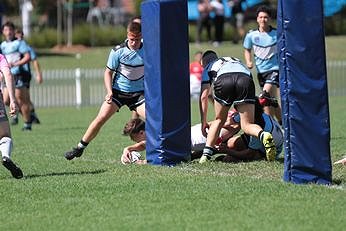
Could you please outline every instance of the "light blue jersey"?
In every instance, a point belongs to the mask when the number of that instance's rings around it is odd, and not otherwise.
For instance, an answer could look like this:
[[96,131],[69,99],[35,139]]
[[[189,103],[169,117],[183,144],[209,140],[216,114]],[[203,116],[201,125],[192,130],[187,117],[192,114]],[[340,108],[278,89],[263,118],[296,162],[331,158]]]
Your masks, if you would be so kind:
[[211,83],[211,80],[208,74],[208,72],[209,72],[212,65],[212,62],[208,64],[203,70],[202,75],[202,79],[201,84]]
[[[249,69],[238,59],[231,57],[223,57],[218,59],[214,62],[208,64],[204,69],[202,75],[202,84],[205,83],[210,83],[216,79],[223,74],[228,73],[243,73],[251,77],[251,73]],[[214,79],[211,79],[208,73],[210,72],[215,72]]]
[[[2,54],[5,55],[6,59],[7,59],[8,63],[14,63],[21,59],[24,54],[28,52],[29,52],[29,47],[25,41],[21,40],[15,40],[11,41],[3,41],[0,46]],[[28,63],[21,66],[17,66],[11,67],[11,72],[13,75],[17,75],[21,73],[22,70],[25,71],[29,72],[30,70]]]
[[[283,142],[284,138],[283,137],[283,133],[278,122],[269,115],[265,114],[267,113],[262,113],[262,118],[264,119],[265,125],[263,129],[264,131],[269,132],[272,134],[276,148],[277,152],[276,157],[277,159],[282,150]],[[265,153],[265,149],[262,143],[258,138],[253,136],[249,136],[250,138],[248,145],[248,148],[262,152],[260,153]]]
[[256,68],[258,73],[263,73],[269,71],[275,70],[279,70],[278,58],[277,47],[277,33],[276,29],[272,28],[269,32],[261,32],[258,30],[253,30],[248,32],[244,39],[243,46],[246,49],[251,49],[253,48],[255,60]]
[[124,43],[112,49],[109,55],[107,63],[107,67],[115,72],[113,78],[113,83],[112,87],[117,90],[128,93],[135,92],[144,91],[144,72],[143,51],[144,53],[143,45],[137,50],[131,50],[127,45],[127,41]]
[[29,48],[30,60],[33,61],[31,60],[36,60],[37,58],[37,56],[34,50],[30,45]]

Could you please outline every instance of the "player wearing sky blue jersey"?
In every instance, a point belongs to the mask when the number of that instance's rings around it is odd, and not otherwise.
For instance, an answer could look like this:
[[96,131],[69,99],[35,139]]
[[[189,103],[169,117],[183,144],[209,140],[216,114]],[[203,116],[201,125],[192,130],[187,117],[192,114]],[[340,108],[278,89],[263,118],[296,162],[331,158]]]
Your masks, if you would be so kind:
[[[15,94],[18,104],[20,110],[23,116],[24,124],[23,130],[31,130],[30,103],[30,99],[29,88],[31,77],[29,64],[30,60],[29,48],[25,41],[21,40],[16,40],[14,32],[15,28],[14,24],[11,22],[6,22],[2,27],[2,32],[5,38],[5,39],[1,44],[1,51],[5,56],[10,66],[12,74],[15,80]],[[6,88],[4,89],[4,96],[8,96]]]
[[92,121],[76,148],[65,153],[65,158],[71,160],[76,157],[80,157],[87,146],[97,135],[101,128],[105,123],[113,115],[125,104],[131,110],[136,110],[139,115],[143,118],[145,118],[144,87],[144,70],[142,41],[141,28],[141,24],[134,22],[130,22],[127,28],[127,39],[124,44],[117,46],[111,50],[109,56],[104,74],[104,83],[107,92],[103,103],[96,118]]
[[[249,31],[245,37],[243,45],[246,50],[250,50],[253,48],[254,52],[254,56],[256,67],[258,73],[262,74],[269,71],[278,71],[279,69],[277,49],[277,32],[275,28],[269,27],[268,32],[262,32],[258,29]],[[260,83],[263,88],[264,82],[270,82],[279,86],[278,79],[260,79],[261,81]]]
[[115,72],[112,84],[113,89],[119,91],[128,93],[139,92],[144,92],[144,66],[142,56],[143,58],[143,44],[141,44],[138,50],[133,50],[129,48],[126,42],[112,49],[109,55],[107,63],[107,68]]
[[[228,154],[226,156],[218,157],[220,159],[225,162],[229,162],[250,161],[264,159],[266,158],[265,152],[265,148],[262,143],[258,138],[254,136],[250,136],[244,133],[244,134],[230,138],[228,141],[220,145],[218,149],[219,152]],[[261,126],[263,130],[272,134],[273,138],[276,148],[276,158],[277,160],[282,150],[283,142],[283,133],[278,122],[274,118],[267,114],[263,112],[263,108],[259,103],[258,99],[256,99],[255,110],[255,123]],[[240,119],[239,115],[236,111],[233,117],[233,123],[239,123]]]
[[[201,126],[203,135],[207,137],[206,145],[203,151],[203,155],[200,160],[200,164],[206,162],[215,152],[214,147],[221,129],[227,118],[228,112],[233,103],[240,115],[241,119],[241,127],[246,134],[258,137],[265,146],[267,159],[271,161],[275,159],[276,151],[271,133],[265,132],[259,125],[254,124],[255,96],[255,89],[251,74],[245,65],[235,58],[228,57],[218,58],[214,51],[205,51],[202,57],[202,64],[204,68],[202,76],[202,82],[200,102]],[[214,105],[215,115],[215,120],[209,124],[207,123],[208,95],[212,83],[213,85],[213,94],[215,101]]]
[[[270,16],[271,14],[270,9],[265,6],[262,6],[257,9],[257,17],[258,29],[256,30],[249,31],[245,37],[243,44],[244,48],[244,53],[246,64],[249,69],[253,68],[253,64],[251,56],[251,50],[253,50],[259,85],[263,88],[263,93],[259,94],[261,99],[264,94],[276,101],[280,94],[279,91],[279,69],[277,45],[277,32],[275,28],[271,27],[270,22]],[[264,107],[265,112],[277,118],[280,123],[281,121],[281,109],[280,104],[275,104],[276,108],[273,107],[264,100],[260,100],[260,101]]]
[[[39,63],[37,59],[37,56],[33,48],[31,47],[27,44],[27,48],[30,55],[30,60],[33,64],[34,69],[36,74],[36,82],[40,84],[43,82],[42,75],[42,74]],[[39,124],[40,122],[35,112],[35,109],[33,104],[29,98],[30,102],[30,122]],[[21,29],[17,28],[15,30],[15,37],[18,41],[23,40],[24,35]],[[18,115],[16,115],[11,118],[11,124],[14,125],[18,124]],[[7,92],[5,92],[4,96],[4,100],[7,106],[9,104]],[[28,80],[31,80],[31,77],[30,64],[28,64]],[[30,83],[29,81],[26,85],[25,83],[26,89],[27,87],[29,91]],[[29,93],[28,98],[30,95]]]
[[[280,154],[282,150],[283,144],[283,133],[279,124],[274,118],[269,115],[265,113],[262,113],[262,118],[264,122],[264,125],[263,130],[271,133],[273,137],[276,148],[276,160]],[[257,137],[252,136],[250,137],[245,134],[248,138],[248,146],[250,149],[257,150],[260,152],[262,157],[265,158],[265,149],[263,145]]]

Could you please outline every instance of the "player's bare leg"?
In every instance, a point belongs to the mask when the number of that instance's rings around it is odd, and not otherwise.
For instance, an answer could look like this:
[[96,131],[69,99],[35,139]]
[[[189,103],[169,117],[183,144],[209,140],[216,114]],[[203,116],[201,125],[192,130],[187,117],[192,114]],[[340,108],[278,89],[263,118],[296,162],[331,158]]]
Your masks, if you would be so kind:
[[115,103],[108,103],[104,101],[100,109],[98,114],[95,118],[90,124],[88,128],[83,136],[81,140],[78,144],[77,147],[72,149],[72,150],[65,153],[65,158],[69,160],[71,160],[76,157],[80,157],[83,153],[84,150],[87,146],[97,135],[102,127],[109,119],[112,116],[116,113],[119,108]]

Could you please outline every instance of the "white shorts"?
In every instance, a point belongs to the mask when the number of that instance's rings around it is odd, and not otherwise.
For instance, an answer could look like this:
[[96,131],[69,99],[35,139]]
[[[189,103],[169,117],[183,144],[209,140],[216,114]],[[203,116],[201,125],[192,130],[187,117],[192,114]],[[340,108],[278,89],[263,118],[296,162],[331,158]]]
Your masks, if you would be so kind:
[[206,142],[206,137],[203,136],[201,129],[201,124],[197,124],[191,127],[191,151],[202,151],[205,146]]

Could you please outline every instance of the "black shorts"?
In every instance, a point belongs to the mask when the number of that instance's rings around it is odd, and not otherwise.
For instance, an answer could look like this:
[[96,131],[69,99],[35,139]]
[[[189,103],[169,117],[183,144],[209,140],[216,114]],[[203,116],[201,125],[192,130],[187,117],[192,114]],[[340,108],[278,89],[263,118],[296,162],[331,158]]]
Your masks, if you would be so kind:
[[221,104],[225,106],[231,106],[234,102],[234,107],[238,104],[249,103],[255,103],[255,88],[254,83],[251,77],[244,73],[226,73],[219,76],[213,84],[214,95],[214,99]]
[[14,75],[15,84],[15,88],[29,88],[30,86],[31,77],[31,73],[26,71],[21,72],[20,74]]
[[258,75],[257,76],[260,87],[264,88],[263,87],[266,82],[267,83],[274,85],[277,85],[275,86],[279,87],[279,71],[277,70],[272,70],[274,71],[270,71],[262,73],[258,73]]
[[[29,88],[30,86],[31,77],[31,73],[29,72],[22,72],[22,73],[14,75],[13,74],[14,80],[14,85],[16,89],[23,88]],[[6,84],[4,80],[3,85],[5,88],[6,86]]]
[[124,105],[129,106],[127,107],[131,110],[134,110],[139,106],[145,102],[144,97],[144,91],[128,93],[119,91],[115,89],[112,90],[113,94],[112,100],[119,108],[119,109]]

